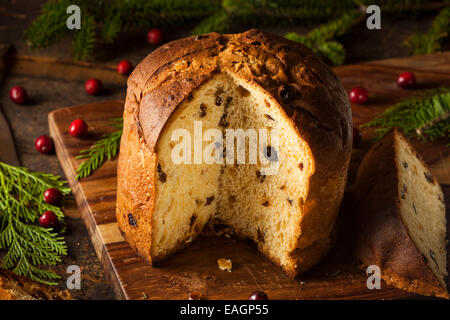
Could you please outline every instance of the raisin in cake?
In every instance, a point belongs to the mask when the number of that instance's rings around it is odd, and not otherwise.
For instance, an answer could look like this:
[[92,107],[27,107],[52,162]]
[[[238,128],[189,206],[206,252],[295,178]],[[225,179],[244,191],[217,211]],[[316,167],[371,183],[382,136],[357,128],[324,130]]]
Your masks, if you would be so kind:
[[[117,217],[120,228],[130,245],[144,258],[154,265],[195,238],[208,225],[216,223],[228,225],[237,236],[253,240],[260,251],[289,274],[294,276],[308,269],[320,260],[330,247],[330,237],[343,195],[352,143],[352,129],[351,112],[346,94],[340,82],[325,64],[310,50],[299,44],[277,36],[255,30],[239,34],[224,35],[213,33],[186,38],[166,44],[154,51],[139,64],[129,78],[124,117],[124,129],[121,143],[118,172]],[[172,138],[177,129],[184,129],[195,139],[194,124],[201,120],[203,131],[215,129],[224,134],[227,129],[263,129],[279,131],[278,148],[269,143],[263,146],[267,156],[278,163],[277,173],[268,175],[264,163],[222,164],[213,163],[175,164],[172,157],[178,145]],[[222,156],[232,152],[219,143],[216,148],[222,148]]]
[[371,148],[364,158],[358,172],[355,193],[355,213],[357,217],[357,226],[359,233],[356,250],[357,255],[364,265],[376,265],[380,267],[382,278],[389,284],[413,293],[449,298],[444,279],[447,275],[446,226],[445,207],[443,193],[439,184],[431,175],[430,171],[403,135],[394,129]]

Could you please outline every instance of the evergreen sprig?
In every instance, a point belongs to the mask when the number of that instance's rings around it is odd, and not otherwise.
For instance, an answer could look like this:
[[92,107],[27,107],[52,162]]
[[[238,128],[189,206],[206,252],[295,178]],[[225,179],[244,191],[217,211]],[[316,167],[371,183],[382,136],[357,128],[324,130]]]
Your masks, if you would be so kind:
[[[150,28],[170,26],[194,25],[193,34],[206,33],[215,31],[224,33],[233,31],[234,27],[246,28],[264,25],[283,26],[298,24],[305,25],[332,20],[352,11],[359,10],[370,4],[378,4],[384,12],[404,12],[417,11],[430,7],[430,3],[436,8],[447,4],[450,0],[342,0],[338,1],[332,0],[170,0],[51,0],[42,6],[41,13],[25,32],[25,36],[30,47],[35,49],[44,48],[58,41],[64,36],[69,34],[73,36],[73,54],[76,59],[88,59],[92,54],[94,45],[101,41],[111,44],[119,35],[121,30],[135,28]],[[78,5],[81,9],[81,30],[69,30],[66,26],[67,15],[66,10],[69,5]],[[342,52],[341,45],[337,43],[321,43],[316,46],[321,47],[323,52],[332,56],[337,61],[342,60]],[[435,22],[438,29],[443,25],[446,15]]]
[[41,269],[40,266],[45,265],[50,266],[61,262],[61,257],[67,254],[67,249],[64,239],[52,230],[41,227],[36,224],[41,214],[48,210],[53,211],[62,225],[64,225],[64,214],[60,208],[44,202],[43,197],[45,190],[52,188],[57,188],[64,194],[68,194],[71,188],[65,187],[66,183],[57,176],[40,172],[32,172],[26,168],[13,166],[0,162],[0,249],[7,251],[1,260],[0,267],[9,269],[18,274],[40,282],[53,285],[55,280],[61,278],[51,271]]
[[220,0],[214,0],[209,1],[199,0],[155,0],[151,1],[135,0],[128,0],[124,1],[116,1],[102,4],[103,14],[96,13],[99,18],[99,22],[102,26],[102,37],[106,42],[111,43],[118,35],[120,31],[124,28],[157,27],[162,27],[172,25],[183,25],[193,21],[199,20],[209,16],[220,8]]
[[409,136],[417,136],[421,141],[433,140],[437,138],[450,138],[450,88],[439,88],[424,91],[415,96],[411,97],[391,106],[375,119],[362,125],[362,127],[372,127],[377,126],[375,139],[379,139],[393,128],[396,127]]
[[354,0],[354,3],[362,7],[366,7],[370,5],[378,5],[381,9],[383,13],[408,13],[420,11],[428,11],[433,10],[441,8],[448,3],[448,0],[384,0]]
[[219,10],[210,17],[205,19],[196,26],[192,31],[192,35],[197,35],[207,33],[212,31],[210,30],[214,30],[215,32],[222,33],[228,32],[231,28],[233,21],[234,16],[231,14],[223,10]]
[[104,136],[99,140],[94,143],[91,148],[79,151],[81,152],[75,159],[86,159],[80,165],[77,169],[77,174],[76,178],[79,179],[86,177],[90,175],[96,170],[101,167],[103,163],[107,160],[112,160],[117,154],[119,150],[120,144],[120,140],[122,135],[123,127],[123,118],[113,119],[113,125],[117,127],[118,130]]
[[[307,0],[267,0],[263,1],[259,0],[224,0],[222,3],[222,10],[235,17],[235,23],[243,26],[268,25],[283,26],[297,24],[302,24],[302,25],[333,19],[343,14],[356,8],[353,0],[329,1],[331,0],[317,0],[313,1]],[[208,32],[215,31],[210,29]]]
[[301,43],[310,48],[315,52],[329,59],[334,65],[338,65],[342,64],[345,58],[345,50],[341,44],[333,40],[347,33],[351,27],[358,23],[363,18],[363,12],[356,10],[345,14],[341,17],[330,22],[322,25],[314,29],[306,35],[302,36],[294,32],[285,33],[285,37],[291,40]]
[[428,54],[433,53],[440,51],[442,41],[448,37],[450,30],[450,6],[441,11],[434,19],[430,28],[427,33],[421,34],[416,34],[411,36],[405,41],[405,45],[409,48],[411,54],[416,55]]
[[59,1],[50,1],[42,5],[40,16],[33,21],[29,28],[25,31],[25,35],[28,45],[33,49],[38,49],[46,47],[58,41],[69,31],[66,25],[67,13],[66,14],[67,7],[71,5],[73,1],[69,0],[61,0]]
[[84,26],[79,30],[75,31],[75,33],[72,44],[74,57],[75,60],[84,60],[88,58],[92,53],[94,49],[94,45],[96,40],[95,25],[95,21],[94,17],[88,14],[82,15],[82,20],[81,24]]

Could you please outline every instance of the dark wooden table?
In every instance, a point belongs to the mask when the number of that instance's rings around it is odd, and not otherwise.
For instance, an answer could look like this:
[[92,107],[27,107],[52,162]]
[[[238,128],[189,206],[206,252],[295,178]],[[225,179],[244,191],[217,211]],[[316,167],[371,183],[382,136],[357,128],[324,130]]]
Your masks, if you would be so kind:
[[[0,3],[0,42],[12,44],[12,48],[0,65],[0,107],[10,122],[22,164],[32,169],[63,175],[61,168],[55,155],[46,156],[37,153],[34,148],[34,139],[39,135],[48,133],[47,114],[52,110],[65,106],[125,98],[126,88],[126,78],[116,74],[115,67],[118,61],[127,58],[135,64],[155,48],[145,42],[146,30],[122,33],[115,45],[99,45],[95,52],[94,59],[89,62],[75,63],[71,60],[71,40],[67,39],[49,48],[39,51],[32,51],[28,49],[23,38],[23,31],[38,14],[42,0],[7,0]],[[382,21],[382,31],[368,31],[363,24],[355,27],[351,34],[341,39],[347,51],[346,64],[408,55],[407,50],[401,44],[410,34],[425,31],[429,26],[432,16],[426,14],[419,17],[400,17]],[[66,237],[70,254],[54,269],[64,277],[66,265],[77,264],[82,268],[82,290],[71,292],[77,299],[113,299],[114,295],[105,279],[102,267],[95,254],[79,212],[73,200],[69,200],[66,205],[65,212],[68,218],[68,230]],[[95,98],[84,93],[84,80],[95,76],[102,80],[106,88],[105,93]],[[16,85],[25,87],[31,99],[30,103],[24,106],[13,104],[8,95],[10,88]],[[184,28],[173,28],[165,31],[165,39],[170,40],[187,35]],[[313,27],[306,28],[302,27],[284,28],[270,28],[265,30],[280,34],[290,31],[305,32]],[[64,288],[64,280],[60,286]]]

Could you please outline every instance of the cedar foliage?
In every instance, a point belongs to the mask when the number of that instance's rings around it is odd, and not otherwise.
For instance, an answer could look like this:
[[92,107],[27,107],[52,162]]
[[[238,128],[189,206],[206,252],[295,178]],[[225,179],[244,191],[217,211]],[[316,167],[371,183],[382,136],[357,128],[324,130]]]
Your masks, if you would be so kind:
[[434,53],[440,51],[442,42],[449,36],[450,28],[450,7],[449,7],[440,11],[440,12],[433,21],[427,33],[421,34],[416,34],[411,36],[405,41],[405,45],[409,48],[411,55],[420,55]]
[[423,91],[392,106],[387,109],[379,116],[373,120],[362,125],[362,127],[379,127],[375,130],[376,134],[375,139],[380,139],[393,128],[396,127],[409,136],[414,136],[423,141],[432,140],[439,138],[450,138],[450,88],[444,88],[432,89]]
[[57,188],[64,194],[70,193],[70,188],[65,187],[66,183],[57,176],[40,172],[33,172],[25,168],[12,166],[0,161],[0,250],[5,250],[6,254],[1,259],[0,267],[11,270],[15,273],[43,283],[54,285],[59,276],[53,272],[40,268],[44,265],[51,266],[61,262],[62,256],[68,254],[64,238],[56,233],[51,229],[43,228],[38,225],[38,220],[41,214],[48,210],[53,211],[58,218],[59,222],[64,226],[64,214],[60,208],[44,202],[43,197],[45,190],[52,188]]
[[[97,42],[112,43],[118,37],[121,30],[136,28],[153,28],[171,26],[193,26],[192,35],[215,31],[224,33],[234,31],[236,27],[243,28],[256,27],[264,25],[284,26],[325,22],[342,17],[352,11],[360,10],[371,4],[378,4],[384,13],[399,13],[424,10],[441,7],[450,3],[449,0],[432,1],[418,0],[300,0],[113,0],[109,1],[105,0],[92,1],[88,0],[51,0],[42,6],[41,13],[25,32],[25,36],[30,47],[36,49],[43,48],[55,43],[66,35],[73,35],[73,53],[75,59],[88,59],[92,54],[94,46]],[[65,23],[68,16],[66,12],[68,5],[78,5],[81,9],[82,21],[81,30],[68,30]],[[338,43],[320,43],[321,52],[339,61],[342,51]],[[443,34],[435,30],[442,30],[447,15],[443,15],[437,21],[433,30],[434,37],[429,36],[418,40],[411,39],[411,44],[425,40],[435,44],[437,35]],[[438,46],[432,44],[430,51],[439,50]]]
[[310,48],[315,52],[330,60],[334,65],[338,65],[342,64],[345,58],[345,50],[341,44],[333,40],[349,32],[350,28],[360,21],[363,16],[362,11],[356,10],[343,15],[343,16],[328,23],[322,25],[314,29],[306,35],[302,36],[294,32],[285,33],[285,37],[291,40],[301,43]]
[[101,139],[94,143],[90,149],[81,150],[79,155],[75,159],[85,159],[80,165],[77,169],[77,174],[76,178],[79,179],[86,177],[92,174],[92,172],[98,169],[107,160],[111,160],[118,154],[123,128],[123,118],[119,118],[117,119],[113,119],[113,125],[119,129],[109,134],[104,135]]

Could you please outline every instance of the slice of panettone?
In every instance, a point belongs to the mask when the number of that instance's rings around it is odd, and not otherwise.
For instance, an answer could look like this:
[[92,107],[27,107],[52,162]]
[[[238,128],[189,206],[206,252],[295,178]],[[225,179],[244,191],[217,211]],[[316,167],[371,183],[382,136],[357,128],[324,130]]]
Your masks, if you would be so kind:
[[71,296],[68,290],[61,291],[57,288],[53,287],[33,281],[21,276],[19,276],[9,271],[0,268],[0,300],[71,300]]
[[393,130],[373,146],[365,156],[359,168],[355,189],[355,211],[358,236],[355,252],[364,265],[377,265],[381,270],[381,276],[388,284],[416,294],[449,298],[445,280],[447,274],[447,229],[443,191],[439,184],[432,176],[429,169],[403,135],[397,130]]

